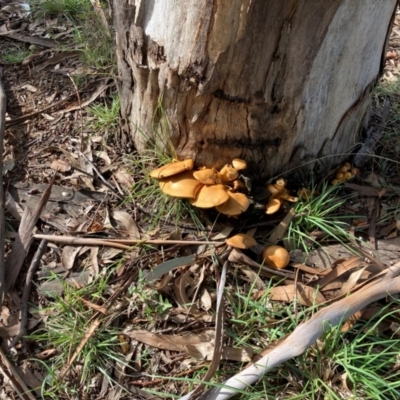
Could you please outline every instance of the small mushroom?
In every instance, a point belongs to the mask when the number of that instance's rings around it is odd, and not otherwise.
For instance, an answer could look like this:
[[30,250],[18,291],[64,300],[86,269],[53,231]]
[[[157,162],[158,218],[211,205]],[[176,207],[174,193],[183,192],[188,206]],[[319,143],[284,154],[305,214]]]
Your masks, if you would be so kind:
[[193,169],[194,163],[192,159],[188,159],[181,161],[177,161],[167,164],[156,169],[151,172],[150,175],[152,178],[161,179],[178,174],[185,171]]
[[218,206],[228,201],[230,197],[225,188],[221,183],[216,185],[208,186],[203,186],[199,191],[195,199],[189,199],[190,203],[195,206],[201,208],[210,208]]
[[348,172],[351,168],[351,164],[348,162],[347,162],[343,164],[343,167],[347,168],[347,170]]
[[231,165],[227,164],[220,170],[220,174],[222,182],[227,183],[229,183],[237,179],[239,175],[238,170],[232,167]]
[[335,177],[340,181],[344,179],[344,173],[340,172],[339,172],[337,173],[336,173]]
[[193,171],[187,171],[162,179],[159,183],[160,189],[165,193],[173,197],[194,199],[199,191],[203,185],[197,180],[193,176]]
[[243,249],[247,249],[250,247],[257,245],[256,241],[253,237],[246,234],[241,233],[236,235],[235,235],[230,238],[226,239],[226,244],[229,246],[236,248]]
[[266,206],[266,214],[270,215],[276,213],[280,208],[282,204],[282,201],[279,199],[271,196]]
[[232,160],[232,164],[233,168],[234,168],[239,171],[247,168],[247,164],[246,161],[238,158],[236,158]]
[[353,178],[354,175],[349,171],[344,174],[344,178],[345,180],[349,180],[349,179]]
[[230,216],[235,216],[239,215],[247,210],[250,204],[249,200],[245,194],[239,193],[233,193],[229,191],[228,192],[229,197],[228,201],[216,207],[217,211],[223,214]]
[[281,192],[282,192],[286,185],[286,181],[282,178],[280,178],[273,184],[268,184],[267,186],[267,190],[273,195],[275,195]]
[[203,184],[208,185],[213,185],[217,184],[217,180],[219,179],[219,172],[214,169],[208,168],[204,168],[206,169],[201,169],[197,171],[195,171],[193,175],[195,179],[196,179]]
[[290,260],[290,256],[288,252],[285,248],[275,245],[266,247],[262,253],[262,257],[265,264],[274,268],[281,269],[285,268],[289,264]]

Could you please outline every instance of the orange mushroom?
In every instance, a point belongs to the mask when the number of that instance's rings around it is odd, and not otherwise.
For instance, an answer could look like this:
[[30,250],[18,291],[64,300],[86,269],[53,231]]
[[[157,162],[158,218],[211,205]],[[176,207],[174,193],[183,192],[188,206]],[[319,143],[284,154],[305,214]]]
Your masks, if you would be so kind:
[[285,248],[276,245],[272,245],[265,248],[262,254],[262,257],[265,264],[274,268],[281,269],[285,268],[289,264],[290,260],[290,256],[288,252]]
[[233,168],[234,168],[239,171],[247,168],[247,164],[246,161],[238,158],[236,158],[232,160],[232,164]]
[[280,208],[282,204],[282,201],[279,199],[271,196],[266,206],[266,214],[270,215],[276,213]]
[[195,199],[189,199],[190,203],[195,206],[201,208],[210,208],[218,206],[228,201],[230,197],[225,188],[221,183],[216,185],[208,186],[206,185],[201,188],[198,193]]
[[152,178],[161,179],[178,174],[185,171],[193,169],[194,163],[192,159],[187,159],[183,161],[177,161],[167,164],[156,169],[151,172],[150,175]]
[[193,176],[193,171],[187,171],[162,179],[159,183],[160,189],[165,193],[173,197],[194,199],[199,191],[203,185],[197,180]]
[[253,237],[246,234],[241,233],[236,235],[235,235],[230,238],[226,239],[226,244],[229,246],[236,248],[243,249],[247,249],[250,247],[257,245],[256,241]]
[[203,184],[208,185],[214,185],[218,183],[217,180],[219,180],[219,172],[214,169],[204,168],[206,169],[201,169],[197,171],[195,171],[193,175],[195,179],[196,179]]
[[224,203],[216,207],[217,211],[223,214],[230,216],[235,216],[239,215],[247,210],[250,204],[250,202],[246,195],[239,193],[233,193],[228,190],[229,200]]
[[238,170],[232,167],[231,165],[227,164],[220,170],[220,174],[222,182],[227,183],[229,183],[237,179],[239,176]]

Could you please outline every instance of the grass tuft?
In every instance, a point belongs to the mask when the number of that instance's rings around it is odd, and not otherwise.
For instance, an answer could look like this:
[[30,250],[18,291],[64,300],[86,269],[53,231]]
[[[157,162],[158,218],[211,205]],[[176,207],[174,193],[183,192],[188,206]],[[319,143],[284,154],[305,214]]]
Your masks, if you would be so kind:
[[33,15],[36,18],[57,17],[59,18],[64,17],[74,21],[83,17],[88,11],[91,7],[91,4],[89,0],[29,0],[29,4]]
[[292,248],[298,248],[308,252],[319,243],[313,237],[315,233],[319,231],[324,234],[329,238],[332,238],[344,244],[350,238],[347,230],[348,224],[343,220],[347,217],[338,213],[340,208],[349,198],[349,196],[343,197],[338,197],[339,185],[330,185],[324,184],[320,194],[308,197],[304,199],[302,197],[295,205],[295,215],[288,227],[286,239]]
[[30,50],[24,47],[18,46],[11,46],[3,49],[1,53],[1,58],[5,63],[14,64],[19,64],[27,57],[32,54],[32,50]]
[[[43,382],[42,391],[43,395],[56,398],[55,393],[66,393],[72,395],[81,390],[88,391],[92,380],[94,376],[102,375],[111,380],[109,373],[116,361],[124,364],[124,358],[118,346],[120,344],[117,330],[111,326],[112,317],[102,320],[97,329],[87,337],[94,310],[88,305],[87,301],[102,305],[110,274],[101,274],[96,280],[86,286],[78,288],[67,283],[57,276],[53,276],[63,287],[63,295],[51,296],[47,306],[40,312],[45,312],[47,316],[43,327],[30,335],[28,339],[35,340],[37,345],[45,349],[52,349],[56,351],[55,355],[47,361],[43,361],[42,365],[47,374]],[[60,378],[59,373],[64,370],[72,355],[76,350],[80,351],[77,356],[65,378]],[[79,350],[83,338],[87,338],[83,347]]]

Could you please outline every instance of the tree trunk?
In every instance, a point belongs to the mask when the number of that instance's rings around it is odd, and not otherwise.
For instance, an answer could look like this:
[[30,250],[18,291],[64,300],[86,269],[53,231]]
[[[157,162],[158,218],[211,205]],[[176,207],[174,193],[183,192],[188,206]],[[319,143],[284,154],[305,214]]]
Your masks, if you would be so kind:
[[139,152],[146,148],[147,136],[151,136],[161,122],[157,107],[160,102],[170,125],[170,138],[179,159],[190,157],[199,165],[219,167],[237,157],[248,160],[251,173],[263,178],[278,174],[317,158],[324,161],[324,167],[329,167],[358,143],[360,131],[368,115],[371,89],[378,78],[384,63],[386,45],[397,0],[331,0],[327,1],[313,0],[185,0],[115,0],[115,13],[123,140],[132,139]]

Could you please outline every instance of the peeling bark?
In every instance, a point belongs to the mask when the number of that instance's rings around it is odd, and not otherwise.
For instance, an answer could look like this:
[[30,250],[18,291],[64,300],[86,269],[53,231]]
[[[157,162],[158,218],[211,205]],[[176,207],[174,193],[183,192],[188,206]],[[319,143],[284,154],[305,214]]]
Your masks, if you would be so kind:
[[160,117],[155,112],[160,101],[170,124],[170,138],[179,158],[192,157],[196,164],[219,167],[236,157],[247,159],[252,173],[259,177],[271,176],[319,157],[323,158],[328,166],[337,161],[341,154],[349,152],[356,143],[368,109],[371,89],[379,76],[386,43],[397,1],[365,0],[359,3],[352,0],[308,1],[242,0],[189,0],[182,2],[171,0],[115,0],[115,11],[122,121],[121,130],[124,143],[132,139],[139,152],[146,148],[147,136],[151,136],[160,123]]

